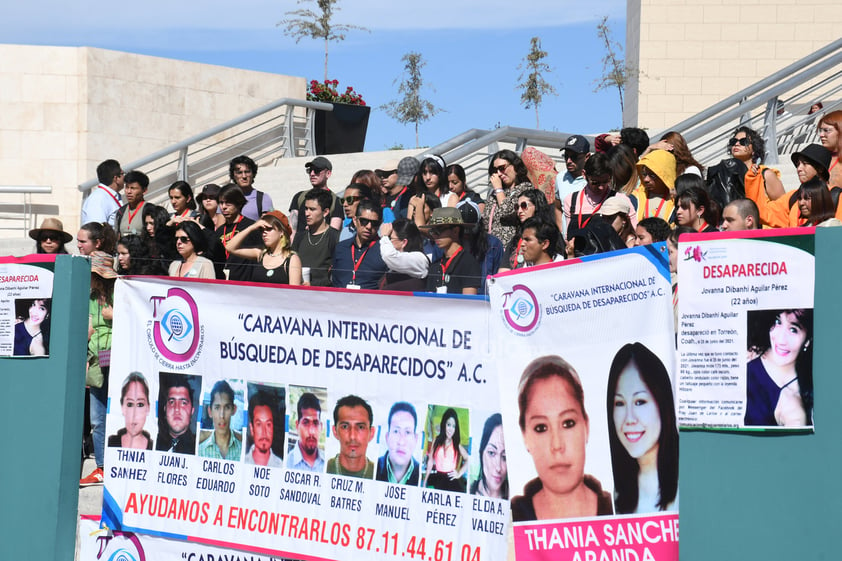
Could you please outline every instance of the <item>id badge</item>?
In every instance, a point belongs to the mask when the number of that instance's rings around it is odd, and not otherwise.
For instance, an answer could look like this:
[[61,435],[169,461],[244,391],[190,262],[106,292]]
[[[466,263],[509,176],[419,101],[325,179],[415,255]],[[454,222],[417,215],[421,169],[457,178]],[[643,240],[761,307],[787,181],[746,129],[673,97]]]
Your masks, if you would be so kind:
[[442,294],[446,294],[448,293],[447,286],[440,286],[436,288],[436,293]]
[[348,284],[347,284],[345,288],[347,289],[356,290],[360,290],[361,288],[361,286],[352,282]]

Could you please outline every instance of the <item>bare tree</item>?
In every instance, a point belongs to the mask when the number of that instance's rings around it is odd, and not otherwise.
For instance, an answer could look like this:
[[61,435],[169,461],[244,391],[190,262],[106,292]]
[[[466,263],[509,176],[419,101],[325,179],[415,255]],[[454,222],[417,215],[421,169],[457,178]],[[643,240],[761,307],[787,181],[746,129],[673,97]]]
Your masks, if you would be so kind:
[[324,81],[328,79],[328,53],[330,41],[344,41],[347,32],[352,30],[371,31],[361,26],[333,23],[334,12],[340,9],[336,4],[340,0],[298,0],[297,4],[308,4],[314,1],[318,7],[318,12],[311,9],[299,9],[284,13],[288,17],[277,24],[277,26],[284,26],[284,33],[294,38],[297,44],[302,38],[323,39],[325,52],[324,67]]
[[393,83],[401,82],[397,92],[403,96],[400,100],[394,100],[380,106],[390,117],[403,124],[414,123],[415,129],[415,142],[417,149],[419,145],[419,136],[418,132],[419,124],[428,120],[443,109],[435,107],[430,101],[421,98],[421,92],[423,81],[420,70],[427,64],[423,60],[421,54],[416,52],[409,52],[400,59],[405,62],[403,78],[396,79]]
[[544,60],[548,55],[547,51],[542,50],[540,38],[536,36],[531,38],[531,47],[529,52],[518,67],[521,73],[518,79],[522,81],[517,85],[523,92],[521,96],[521,102],[527,110],[534,105],[536,120],[536,128],[540,128],[539,119],[539,108],[545,95],[557,95],[555,88],[544,79],[544,74],[549,73],[553,70]]
[[608,24],[608,16],[604,16],[597,26],[598,36],[604,45],[606,53],[602,60],[603,66],[603,72],[601,77],[595,81],[594,92],[613,87],[617,88],[622,116],[624,109],[624,93],[625,87],[629,80],[630,69],[626,65],[625,60],[618,54],[624,47],[612,39],[611,30]]

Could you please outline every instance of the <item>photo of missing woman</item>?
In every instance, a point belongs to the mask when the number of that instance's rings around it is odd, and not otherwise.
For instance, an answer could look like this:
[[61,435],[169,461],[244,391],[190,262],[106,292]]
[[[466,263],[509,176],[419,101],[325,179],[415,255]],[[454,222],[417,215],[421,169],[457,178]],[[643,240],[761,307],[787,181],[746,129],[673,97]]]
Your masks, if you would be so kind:
[[624,345],[616,354],[609,370],[606,405],[614,486],[615,509],[617,514],[644,513],[678,509],[678,459],[679,441],[672,388],[667,370],[662,361],[643,344],[636,342]]
[[813,309],[801,309],[751,310],[747,314],[748,354],[746,372],[746,404],[744,421],[746,426],[788,427],[792,428],[812,426],[813,387],[812,376],[813,337]]
[[467,489],[466,474],[469,464],[469,455],[466,447],[470,441],[469,428],[469,414],[468,409],[430,405],[428,409],[427,421],[425,427],[426,443],[426,454],[424,464],[424,476],[422,487],[464,493]]
[[116,447],[152,450],[153,445],[152,435],[144,429],[150,409],[150,391],[148,382],[141,372],[131,372],[122,382],[119,402],[124,422],[124,428],[119,429],[116,434],[108,436],[107,447]]
[[589,436],[589,419],[585,407],[584,391],[579,376],[573,366],[557,355],[538,357],[526,366],[518,386],[518,421],[526,449],[531,456],[538,476],[525,484],[523,494],[513,498],[511,502],[513,522],[610,515],[614,513],[610,492],[605,491],[597,478],[585,473],[586,449]]
[[13,356],[48,356],[49,349],[51,298],[44,299],[21,299],[15,300],[15,322]]
[[474,463],[476,474],[472,479],[470,487],[470,494],[492,498],[509,499],[508,471],[506,451],[503,433],[502,418],[501,413],[494,413],[485,420],[482,430],[479,449],[474,457]]

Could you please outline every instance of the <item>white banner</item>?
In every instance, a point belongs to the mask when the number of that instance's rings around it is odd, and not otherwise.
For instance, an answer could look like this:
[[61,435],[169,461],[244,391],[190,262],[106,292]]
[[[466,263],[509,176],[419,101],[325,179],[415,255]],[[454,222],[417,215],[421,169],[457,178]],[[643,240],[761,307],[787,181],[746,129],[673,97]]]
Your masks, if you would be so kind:
[[491,333],[501,389],[516,555],[519,561],[599,560],[606,559],[674,561],[678,559],[678,439],[672,381],[675,357],[670,282],[664,243],[501,275],[490,280]]
[[146,533],[295,558],[345,559],[362,554],[371,559],[416,559],[420,561],[479,561],[499,559],[505,554],[508,502],[480,495],[475,483],[481,476],[480,457],[489,420],[499,413],[497,382],[487,362],[487,304],[479,299],[448,298],[175,281],[170,279],[120,280],[116,287],[114,338],[110,379],[103,520],[110,529]]
[[679,393],[679,419],[681,426],[725,429],[812,431],[812,371],[815,264],[813,228],[801,228],[745,233],[737,237],[730,233],[682,236],[678,251],[679,293],[678,345],[680,360]]

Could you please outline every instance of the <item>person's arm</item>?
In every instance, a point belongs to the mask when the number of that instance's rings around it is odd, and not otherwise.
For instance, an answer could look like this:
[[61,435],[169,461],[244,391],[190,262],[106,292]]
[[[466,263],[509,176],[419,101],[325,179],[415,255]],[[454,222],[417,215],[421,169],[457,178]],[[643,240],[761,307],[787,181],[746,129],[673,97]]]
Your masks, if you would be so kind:
[[661,140],[649,146],[640,156],[640,158],[654,150],[663,150],[667,151],[672,152],[674,148],[672,144],[664,140]]
[[462,292],[463,295],[474,295],[478,294],[478,290],[474,287],[463,287]]
[[291,285],[298,286],[303,284],[302,271],[302,264],[300,258],[296,253],[292,253],[290,257],[289,266],[289,284]]
[[427,467],[423,483],[421,488],[426,488],[430,474],[434,466],[434,462],[433,458],[432,449],[428,455],[427,463]]
[[459,470],[455,472],[456,476],[450,479],[458,479],[462,477],[468,470],[469,464],[469,456],[465,448],[461,444],[457,447],[462,458],[462,465]]
[[765,183],[766,193],[770,200],[774,201],[782,197],[785,193],[785,189],[777,173],[771,169],[767,168],[763,171]]
[[423,252],[416,251],[410,252],[399,252],[393,245],[388,235],[385,235],[380,238],[380,247],[381,257],[390,271],[400,273],[407,274],[414,278],[426,278],[429,266],[429,262],[426,256]]
[[762,182],[758,176],[758,169],[753,166],[747,172],[745,176],[745,193],[747,198],[755,202],[758,208],[761,224],[774,228],[789,227],[789,203],[790,195],[794,192],[786,193],[775,200],[770,200],[761,188]]
[[424,211],[426,200],[423,194],[417,194],[410,197],[407,213],[408,219],[413,220],[418,227],[426,225],[426,218],[424,214]]
[[488,177],[491,184],[491,193],[490,197],[492,197],[498,202],[498,206],[502,206],[506,198],[506,194],[503,188],[502,181],[497,173],[494,173]]
[[269,227],[268,223],[261,219],[242,230],[229,240],[226,246],[226,250],[232,255],[246,259],[259,260],[262,250],[257,248],[242,248],[240,247],[255,230],[265,227]]

